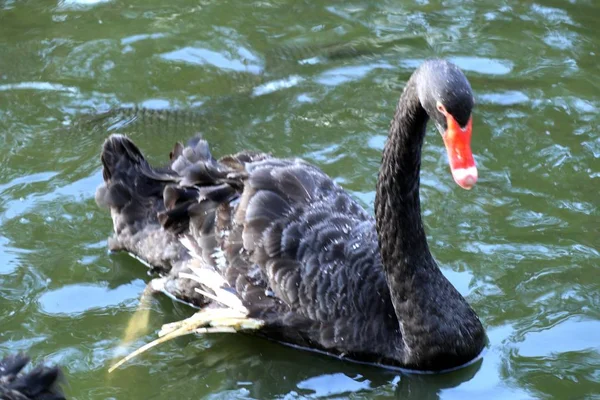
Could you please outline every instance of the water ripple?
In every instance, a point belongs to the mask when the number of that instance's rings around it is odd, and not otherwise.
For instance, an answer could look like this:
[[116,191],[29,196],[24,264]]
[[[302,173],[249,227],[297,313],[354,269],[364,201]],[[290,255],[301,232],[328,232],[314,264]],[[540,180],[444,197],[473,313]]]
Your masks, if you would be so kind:
[[132,304],[137,298],[140,292],[146,285],[141,281],[138,281],[134,284],[120,286],[114,289],[110,289],[101,286],[85,284],[69,285],[50,291],[45,292],[38,300],[42,311],[51,314],[63,315],[66,314],[71,315],[80,314],[98,309],[109,309],[125,302]]
[[[0,111],[0,287],[1,351],[27,350],[38,361],[45,357],[64,365],[72,398],[182,398],[192,393],[199,398],[377,398],[448,399],[479,398],[588,398],[597,394],[600,366],[597,336],[600,304],[597,275],[600,256],[597,189],[600,177],[599,103],[597,2],[592,0],[484,2],[444,1],[302,2],[213,0],[168,2],[61,0],[39,7],[28,1],[0,1],[0,91],[3,101]],[[451,375],[428,377],[398,375],[293,350],[256,338],[235,335],[191,336],[160,346],[107,379],[105,371],[147,279],[145,267],[123,255],[108,255],[105,242],[112,229],[109,215],[94,204],[93,193],[101,178],[99,153],[107,126],[80,127],[77,116],[126,104],[144,106],[158,110],[196,107],[202,115],[192,127],[151,120],[112,129],[134,136],[152,162],[165,163],[173,142],[199,132],[214,144],[214,154],[222,155],[248,148],[287,157],[301,156],[323,168],[371,211],[382,150],[397,100],[411,71],[427,58],[447,57],[465,70],[477,97],[472,144],[481,177],[476,188],[468,192],[457,189],[450,176],[443,142],[431,127],[423,149],[421,185],[422,209],[431,250],[446,276],[470,302],[487,328],[490,344],[481,363]],[[138,343],[149,341],[162,323],[184,318],[192,310],[157,296],[148,332]],[[318,48],[320,43],[367,43],[368,54],[355,57]]]
[[168,61],[175,61],[187,63],[195,65],[207,65],[226,70],[231,70],[239,72],[248,72],[256,74],[260,74],[263,69],[261,65],[248,63],[249,59],[235,59],[227,56],[219,52],[203,48],[191,47],[186,47],[160,55],[162,58]]
[[25,90],[55,91],[72,93],[77,94],[80,92],[78,88],[66,86],[61,84],[46,82],[21,82],[17,83],[9,84],[4,84],[0,85],[0,91]]

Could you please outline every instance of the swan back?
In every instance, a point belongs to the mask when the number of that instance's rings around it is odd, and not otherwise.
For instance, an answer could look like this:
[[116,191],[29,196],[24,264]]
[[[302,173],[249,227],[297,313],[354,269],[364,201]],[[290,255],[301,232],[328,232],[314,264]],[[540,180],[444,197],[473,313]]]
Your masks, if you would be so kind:
[[[268,322],[263,330],[276,339],[337,354],[361,354],[363,358],[379,362],[384,358],[394,361],[399,338],[398,325],[380,260],[374,220],[355,200],[320,169],[300,159],[278,159],[262,153],[242,152],[215,160],[204,140],[194,139],[186,146],[176,145],[172,153],[169,169],[152,169],[134,144],[125,137],[113,135],[105,143],[103,157],[108,178],[97,197],[112,209],[113,217],[122,227],[112,239],[121,247],[143,259],[146,255],[139,251],[145,239],[138,236],[135,244],[130,237],[132,232],[152,232],[148,238],[151,242],[158,232],[184,238],[188,247],[193,246],[193,258],[203,267],[218,272],[254,318],[260,318]],[[211,301],[191,290],[182,289],[186,285],[173,272],[185,270],[188,259],[174,257],[171,261],[160,260],[166,266],[161,272],[171,281],[172,294],[201,308]],[[145,188],[151,180],[157,188],[143,192],[130,190],[125,198],[133,199],[128,208],[112,200],[112,188]],[[121,167],[128,161],[130,165],[122,171],[107,163],[116,159]],[[124,212],[146,217],[147,221],[129,217]],[[124,226],[131,219],[136,228]]]

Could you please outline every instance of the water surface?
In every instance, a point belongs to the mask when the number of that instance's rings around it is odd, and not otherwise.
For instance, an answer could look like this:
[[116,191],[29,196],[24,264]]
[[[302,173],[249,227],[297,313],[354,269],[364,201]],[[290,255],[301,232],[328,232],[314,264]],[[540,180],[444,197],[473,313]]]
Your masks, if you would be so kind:
[[[0,321],[0,355],[17,350],[28,351],[35,360],[62,364],[69,382],[68,395],[75,399],[226,398],[370,398],[453,399],[600,398],[600,343],[600,217],[597,206],[600,183],[600,140],[598,52],[600,3],[593,0],[493,1],[378,1],[364,2],[272,0],[266,1],[232,1],[0,0]],[[338,361],[250,337],[226,335],[181,338],[155,349],[108,376],[106,371],[148,278],[144,265],[123,255],[108,255],[105,241],[112,228],[108,214],[94,205],[94,188],[102,181],[98,152],[107,133],[119,131],[134,137],[152,161],[165,162],[172,143],[201,131],[219,155],[245,148],[267,150],[278,156],[300,156],[320,166],[371,209],[381,150],[398,96],[414,67],[429,57],[446,57],[465,70],[478,97],[472,139],[481,180],[473,191],[463,191],[452,182],[440,137],[431,129],[423,153],[422,200],[430,246],[444,273],[476,309],[488,331],[490,346],[482,361],[461,371],[439,376],[411,376]],[[81,117],[121,105],[137,105],[157,109],[197,108],[199,113],[175,120],[147,119],[126,126],[112,120],[82,128],[76,124]],[[150,341],[162,324],[188,316],[190,309],[160,297],[152,301],[151,327],[135,344]],[[358,43],[357,57],[342,52],[330,58],[318,46],[334,49],[338,43]]]

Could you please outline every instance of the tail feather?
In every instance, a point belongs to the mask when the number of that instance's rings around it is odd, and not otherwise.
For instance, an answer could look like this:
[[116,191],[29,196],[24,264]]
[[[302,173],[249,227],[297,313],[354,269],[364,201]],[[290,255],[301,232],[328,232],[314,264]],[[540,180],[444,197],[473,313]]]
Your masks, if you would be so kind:
[[180,241],[181,234],[188,232],[196,237],[198,257],[208,267],[215,269],[220,259],[213,254],[218,245],[218,239],[214,233],[218,207],[235,199],[242,184],[231,176],[242,172],[242,168],[234,169],[215,160],[212,156],[207,142],[199,138],[190,139],[186,147],[177,142],[170,153],[170,166],[163,168],[152,168],[135,144],[124,135],[111,135],[105,142],[102,154],[104,184],[99,187],[96,193],[97,204],[110,208],[115,233],[108,243],[113,250],[125,250],[166,277],[163,287],[171,295],[198,307],[207,305],[203,294],[196,291],[199,286],[198,282],[187,279],[180,279],[180,272],[189,272],[189,261],[191,257]]
[[105,143],[101,159],[104,166],[103,174],[104,180],[110,180],[114,173],[124,169],[124,162],[128,163],[141,164],[145,162],[144,158],[139,149],[130,141],[121,135],[115,134],[110,137]]
[[169,210],[173,209],[174,207],[186,202],[196,200],[198,196],[198,189],[194,187],[187,187],[183,188],[175,185],[167,185],[164,190],[163,195],[164,204],[166,209]]
[[26,364],[30,361],[29,357],[22,354],[15,354],[6,357],[0,361],[0,398],[8,400],[64,400],[65,398],[61,390],[60,385],[63,379],[61,371],[58,367],[53,367],[39,366],[27,373],[20,373]]
[[[166,187],[173,185],[180,179],[179,175],[170,168],[152,168],[136,145],[125,136],[116,134],[111,136],[103,143],[102,158],[104,183],[96,190],[96,200],[99,205],[110,208],[115,233],[109,241],[111,249],[128,251],[148,264],[165,272],[169,271],[177,264],[189,257],[177,239],[177,232],[162,229],[157,213],[165,212],[163,196]],[[173,157],[183,152],[182,147],[176,145],[171,155]]]
[[[249,330],[259,329],[263,324],[261,311],[287,307],[269,293],[265,276],[256,260],[268,258],[264,249],[256,244],[262,242],[262,237],[273,221],[281,218],[290,211],[288,195],[273,184],[268,170],[276,166],[283,168],[292,162],[272,160],[264,153],[242,152],[216,160],[212,157],[207,142],[201,139],[192,139],[185,148],[178,142],[170,153],[170,167],[162,169],[153,169],[134,144],[123,136],[113,135],[106,140],[102,158],[106,183],[97,192],[98,202],[109,205],[115,228],[114,240],[124,249],[159,269],[163,278],[155,282],[158,290],[203,309],[196,316],[159,340],[142,348],[132,356],[170,338],[194,332],[207,332]],[[294,180],[292,197],[309,198],[315,184],[308,173],[298,177],[290,176],[283,179]],[[263,180],[257,184],[261,191],[248,184],[250,169],[257,163],[262,163],[265,170]],[[270,247],[276,248],[275,239],[271,239]],[[255,308],[253,313],[247,307],[250,303]]]

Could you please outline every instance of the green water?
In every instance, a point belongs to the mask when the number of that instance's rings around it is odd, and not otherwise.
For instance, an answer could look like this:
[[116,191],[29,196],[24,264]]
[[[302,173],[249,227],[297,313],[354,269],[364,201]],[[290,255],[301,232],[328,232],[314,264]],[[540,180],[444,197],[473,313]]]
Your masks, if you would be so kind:
[[[597,206],[600,183],[600,74],[598,69],[600,34],[600,4],[596,0],[490,1],[307,1],[285,0],[253,1],[210,0],[188,1],[0,0],[0,356],[15,350],[29,351],[34,360],[62,364],[69,383],[66,392],[72,399],[369,398],[451,399],[600,398],[600,217]],[[320,166],[371,209],[381,150],[398,96],[412,69],[428,56],[449,57],[467,73],[477,97],[472,140],[481,179],[473,191],[463,191],[452,182],[440,137],[431,130],[423,152],[422,201],[430,246],[444,273],[469,300],[486,326],[491,344],[482,361],[458,372],[437,376],[411,376],[347,363],[288,348],[256,338],[226,334],[178,339],[143,355],[109,376],[106,371],[117,352],[119,341],[148,278],[145,267],[123,254],[108,255],[105,242],[113,226],[107,213],[96,208],[93,195],[102,178],[98,154],[105,135],[119,130],[132,136],[154,162],[166,161],[172,143],[200,131],[212,142],[216,155],[244,148],[266,150],[280,156],[300,156]],[[108,123],[82,128],[74,124],[81,116],[125,104],[162,108],[197,107],[204,113],[189,124],[142,121],[125,127]],[[374,52],[362,57],[337,59],[311,54],[281,53],[274,49],[287,45],[336,43],[365,40]],[[150,341],[162,324],[190,315],[190,310],[161,296],[152,301],[151,327],[135,344]]]

